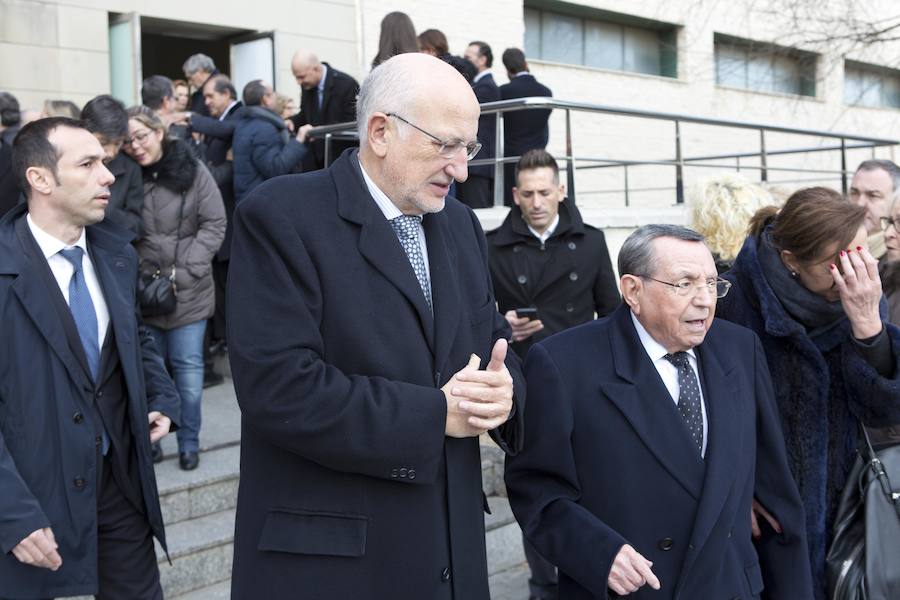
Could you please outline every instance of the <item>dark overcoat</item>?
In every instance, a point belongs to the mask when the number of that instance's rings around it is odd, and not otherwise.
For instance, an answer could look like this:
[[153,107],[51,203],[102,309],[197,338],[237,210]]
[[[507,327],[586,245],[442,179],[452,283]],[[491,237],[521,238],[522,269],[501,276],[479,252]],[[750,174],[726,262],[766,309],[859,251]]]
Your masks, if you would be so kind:
[[[476,159],[494,158],[496,154],[496,114],[484,114],[479,117],[477,137],[482,146]],[[488,73],[472,85],[475,94],[479,104],[501,100],[500,92],[492,74]],[[491,165],[469,166],[469,174],[494,179],[494,166]]]
[[[542,149],[546,147],[549,137],[548,119],[551,113],[551,109],[530,109],[506,112],[504,119],[504,128],[505,156],[510,156],[522,154],[528,150],[538,148]],[[520,73],[505,84],[499,87],[500,95],[503,100],[527,97],[552,97],[552,90],[537,81],[534,76],[529,73]],[[510,181],[506,184],[514,185],[514,181]]]
[[[242,414],[241,477],[237,508],[232,594],[236,600],[295,598],[330,600],[341,598],[412,600],[488,600],[488,592],[479,445],[477,438],[445,438],[446,400],[440,388],[477,353],[485,366],[494,341],[511,333],[496,308],[487,267],[487,248],[478,220],[469,208],[449,197],[443,211],[424,216],[434,307],[433,317],[398,237],[365,187],[355,150],[348,150],[327,170],[275,179],[259,187],[235,212],[234,245],[228,283],[228,338],[233,377]],[[516,412],[493,436],[507,452],[519,447],[523,391],[518,359],[510,352],[506,361],[515,382]]]
[[284,121],[273,112],[260,106],[244,106],[237,112],[232,144],[234,174],[233,181],[236,204],[245,198],[253,189],[264,181],[276,176],[296,172],[308,149],[293,136],[288,134]]
[[[68,341],[51,295],[61,294],[58,288],[49,290],[37,269],[50,269],[37,248],[25,219],[26,205],[17,206],[0,221],[0,322],[4,330],[0,338],[0,552],[0,591],[4,596],[40,598],[97,593],[97,456],[92,409],[94,386]],[[106,301],[127,391],[127,412],[147,519],[159,543],[166,546],[149,440],[148,412],[157,410],[171,417],[175,428],[180,414],[180,401],[149,333],[140,323],[135,296],[137,276],[137,255],[130,243],[131,233],[113,224],[104,222],[87,227],[87,238],[92,259]],[[57,572],[21,564],[11,553],[12,548],[32,532],[43,527],[52,527],[64,563]]]
[[896,365],[891,378],[881,377],[854,346],[847,319],[813,342],[803,326],[788,315],[765,278],[757,255],[757,239],[751,236],[747,239],[732,268],[722,276],[734,283],[733,288],[717,307],[717,316],[752,329],[761,339],[772,377],[790,465],[804,503],[810,560],[818,598],[825,598],[825,554],[830,543],[837,505],[855,456],[859,420],[872,427],[883,427],[900,423],[900,329],[885,323]]
[[520,307],[536,307],[544,328],[527,339],[513,344],[513,348],[520,357],[524,357],[531,345],[553,334],[612,312],[620,304],[615,274],[613,270],[603,232],[582,222],[580,212],[568,200],[559,205],[559,224],[551,237],[544,244],[530,232],[519,207],[514,205],[500,227],[487,233],[492,281],[501,314]]
[[[512,508],[527,537],[541,554],[560,568],[559,598],[582,600],[607,597],[607,580],[614,558],[624,544],[629,544],[650,561],[662,587],[658,592],[645,585],[627,598],[654,600],[757,599],[766,587],[768,600],[806,600],[813,597],[806,555],[802,505],[788,468],[768,371],[758,339],[749,330],[715,319],[703,343],[696,348],[708,421],[707,450],[702,460],[669,393],[638,337],[628,306],[623,305],[608,317],[569,329],[533,346],[525,361],[527,388],[525,447],[516,457],[507,457],[506,482]],[[751,539],[750,512],[754,495],[782,522],[785,532],[779,536],[769,529],[757,547]]]

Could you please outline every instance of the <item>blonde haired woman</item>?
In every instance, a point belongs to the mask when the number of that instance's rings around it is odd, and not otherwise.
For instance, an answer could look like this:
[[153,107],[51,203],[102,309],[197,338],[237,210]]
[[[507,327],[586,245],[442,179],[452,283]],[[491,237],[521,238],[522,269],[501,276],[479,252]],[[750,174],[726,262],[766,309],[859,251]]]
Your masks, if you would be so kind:
[[767,190],[759,185],[751,183],[738,174],[722,174],[701,179],[694,185],[689,195],[689,200],[692,210],[692,220],[691,227],[706,238],[706,243],[713,254],[719,274],[729,270],[747,237],[749,221],[759,209],[765,206],[780,204]]

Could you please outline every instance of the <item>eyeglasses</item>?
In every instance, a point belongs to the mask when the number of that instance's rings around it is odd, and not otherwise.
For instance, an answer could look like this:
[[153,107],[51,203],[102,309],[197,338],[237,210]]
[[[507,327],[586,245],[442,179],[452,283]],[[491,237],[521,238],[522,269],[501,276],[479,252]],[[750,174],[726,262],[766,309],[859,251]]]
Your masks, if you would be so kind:
[[461,140],[447,141],[441,139],[394,113],[384,113],[390,117],[394,117],[430,137],[435,145],[439,146],[438,153],[442,158],[451,159],[455,157],[461,150],[465,149],[466,159],[471,160],[475,157],[483,145],[478,142],[471,142],[467,143]]
[[669,286],[675,295],[681,297],[694,297],[699,291],[703,290],[709,294],[715,294],[716,298],[721,298],[725,297],[732,286],[731,282],[720,278],[712,279],[700,284],[696,284],[689,282],[672,283],[664,281],[645,275],[637,275],[638,277],[651,280]]
[[131,137],[124,140],[124,147],[132,146],[135,142],[140,145],[144,145],[152,131],[148,130],[146,131],[138,132]]
[[880,217],[880,225],[882,230],[886,232],[889,227],[894,227],[896,231],[900,232],[898,220],[888,217]]

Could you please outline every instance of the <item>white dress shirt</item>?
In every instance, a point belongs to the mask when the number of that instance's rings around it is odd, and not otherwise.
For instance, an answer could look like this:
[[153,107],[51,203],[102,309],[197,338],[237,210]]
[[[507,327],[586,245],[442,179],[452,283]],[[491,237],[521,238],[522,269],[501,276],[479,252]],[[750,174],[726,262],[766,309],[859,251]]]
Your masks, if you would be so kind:
[[487,69],[477,74],[473,79],[472,83],[473,85],[483,78],[487,76],[492,74],[491,70]]
[[[368,175],[360,162],[360,168],[364,178],[367,187],[372,197],[388,221],[404,215],[379,187],[374,182]],[[427,275],[430,283],[430,269],[425,234],[420,217],[418,231],[418,240]]]
[[67,304],[69,304],[69,285],[74,272],[74,267],[68,260],[59,253],[63,249],[79,247],[83,250],[82,268],[86,284],[92,300],[98,323],[98,346],[102,351],[110,319],[107,305],[97,275],[88,252],[85,229],[78,241],[73,245],[68,245],[49,234],[36,225],[29,214],[26,218],[30,230],[42,252],[49,266]]
[[543,233],[539,233],[529,225],[527,225],[530,232],[543,244],[554,234],[557,227],[559,223],[559,214],[557,214],[553,221],[547,228]]
[[[641,342],[677,407],[679,395],[678,370],[668,359],[664,358],[668,351],[656,341],[635,317],[634,313],[630,313],[633,322]],[[686,350],[690,364],[698,378],[698,387],[701,396],[700,400],[703,425],[703,442],[701,452],[701,456],[705,457],[708,437],[708,428],[707,415],[705,407],[705,401],[699,379],[699,372],[697,359],[694,349]]]

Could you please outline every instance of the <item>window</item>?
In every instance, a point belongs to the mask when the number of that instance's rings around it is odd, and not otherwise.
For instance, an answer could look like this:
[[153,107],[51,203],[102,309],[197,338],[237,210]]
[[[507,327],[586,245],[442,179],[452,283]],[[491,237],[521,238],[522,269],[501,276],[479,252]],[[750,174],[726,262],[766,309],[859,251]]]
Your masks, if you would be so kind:
[[844,102],[851,105],[874,107],[900,108],[900,71],[886,68],[847,61],[845,65],[844,94]]
[[816,55],[794,49],[722,36],[716,34],[715,41],[716,84],[758,91],[809,96],[815,96]]
[[594,67],[672,77],[677,77],[675,45],[676,33],[675,26],[641,20],[623,15],[606,14],[590,9],[572,10],[572,14],[566,14],[567,4],[552,5],[560,11],[529,7],[525,7],[525,52],[529,58]]

